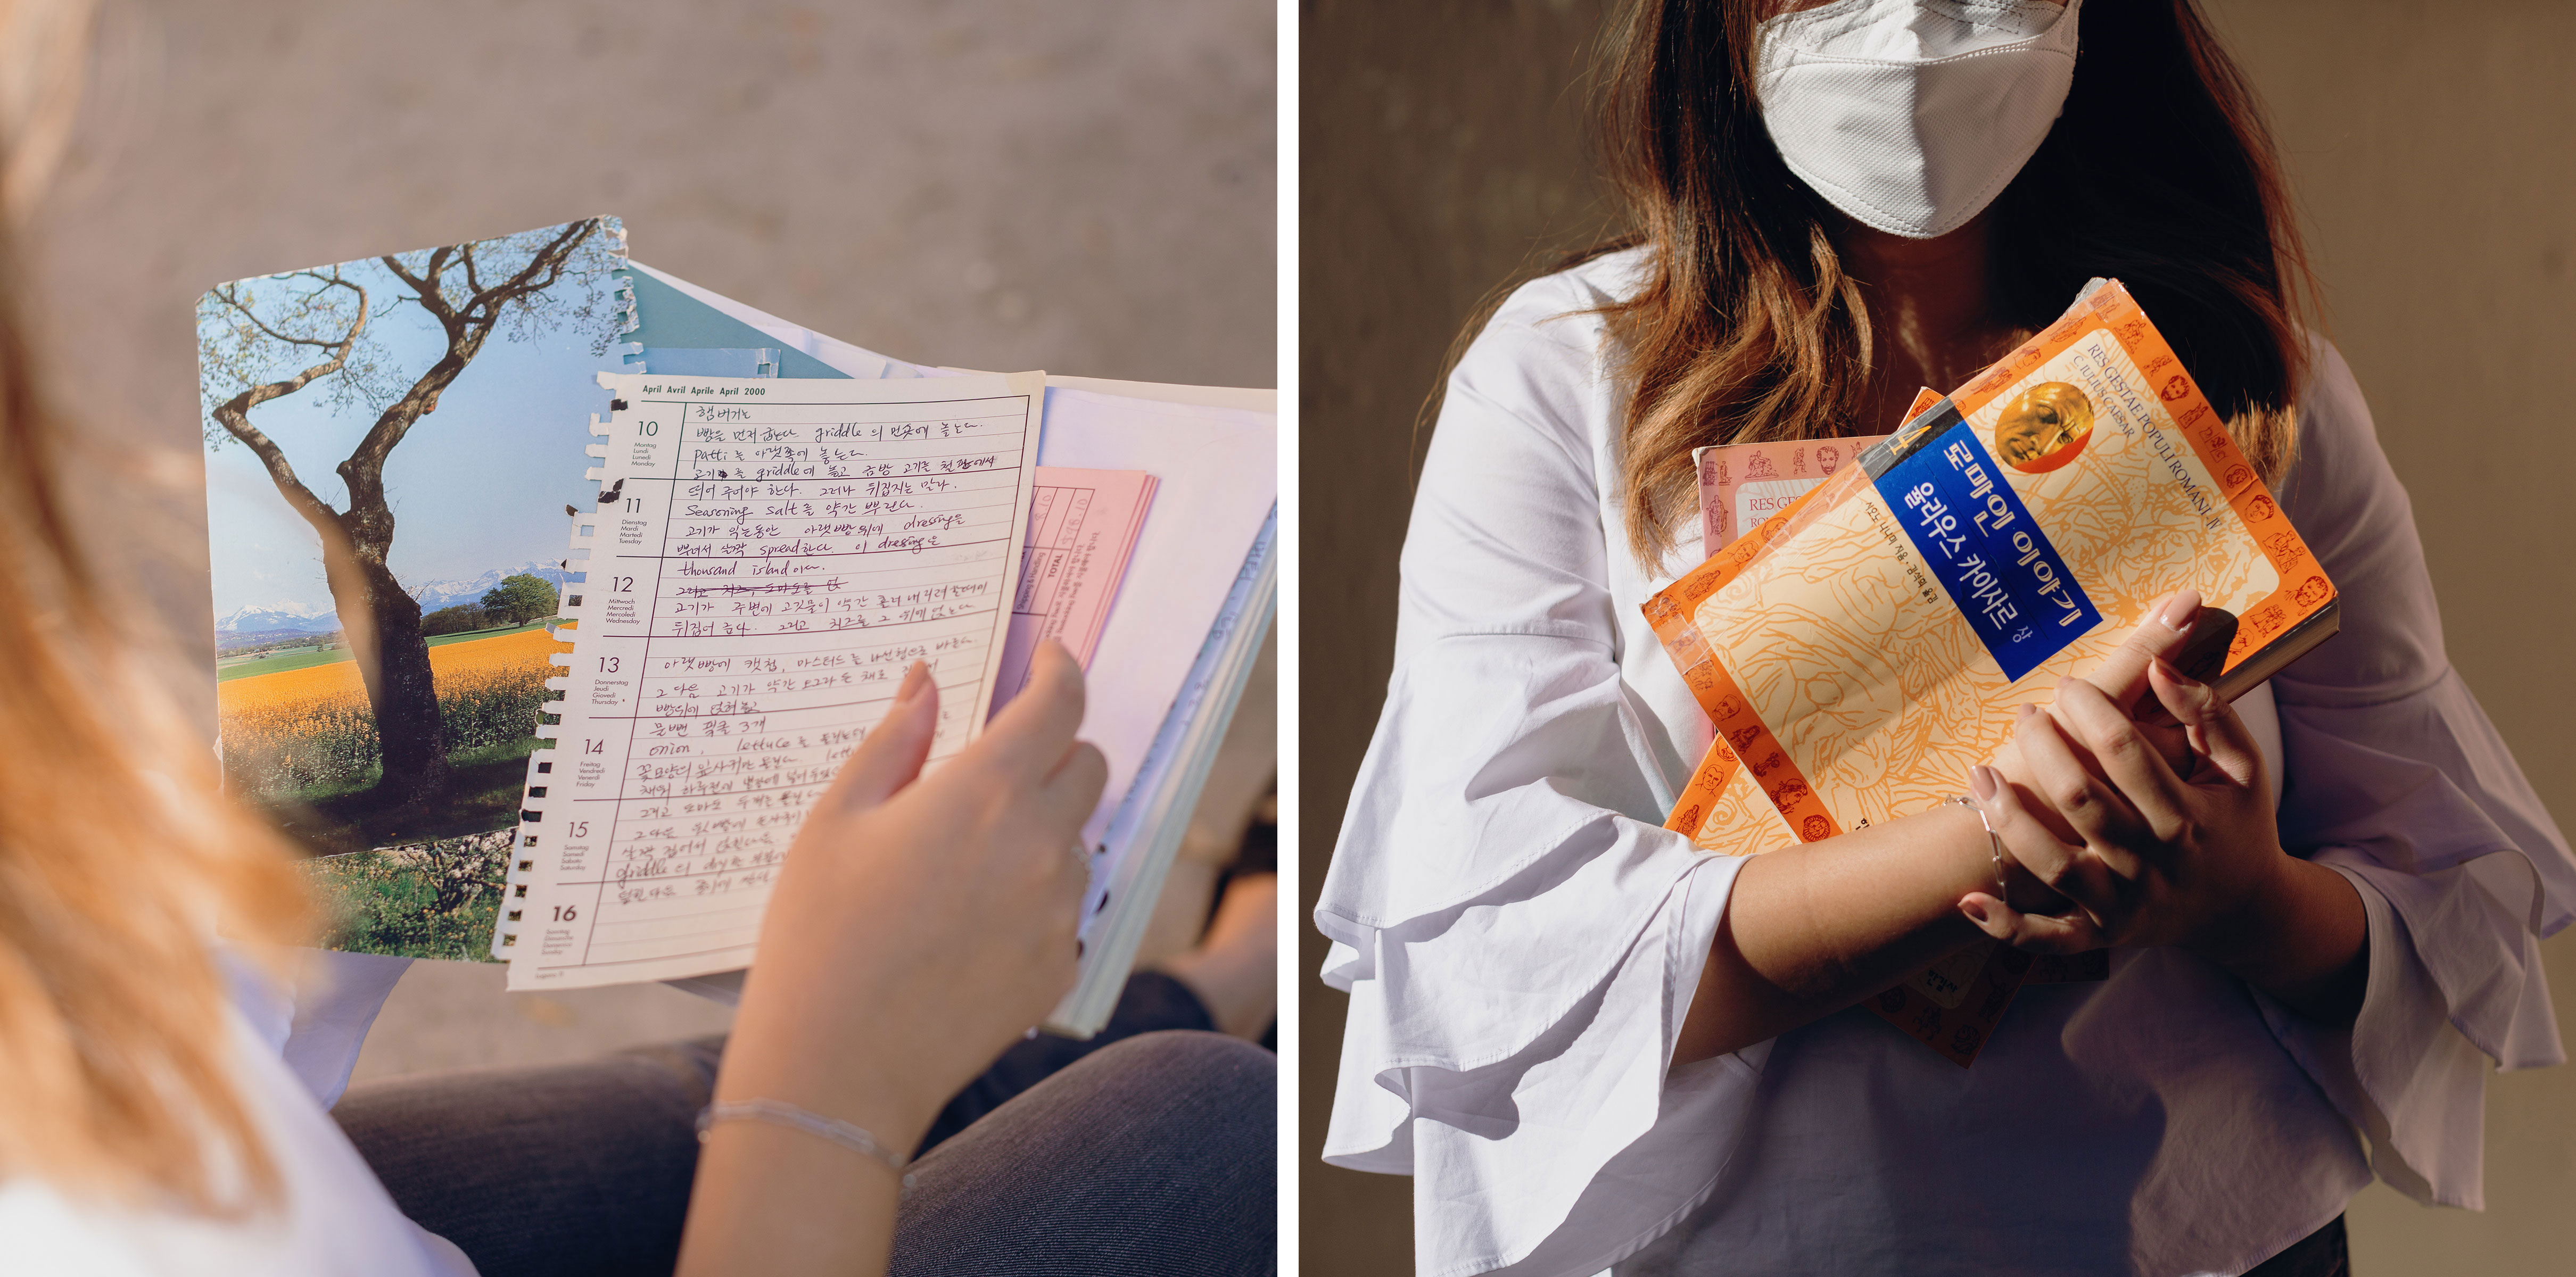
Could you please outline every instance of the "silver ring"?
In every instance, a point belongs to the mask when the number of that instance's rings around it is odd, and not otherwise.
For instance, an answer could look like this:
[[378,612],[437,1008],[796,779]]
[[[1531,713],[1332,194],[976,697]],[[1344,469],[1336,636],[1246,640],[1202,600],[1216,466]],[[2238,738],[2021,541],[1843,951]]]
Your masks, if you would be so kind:
[[1087,877],[1092,870],[1092,857],[1086,848],[1079,843],[1068,844],[1068,852]]

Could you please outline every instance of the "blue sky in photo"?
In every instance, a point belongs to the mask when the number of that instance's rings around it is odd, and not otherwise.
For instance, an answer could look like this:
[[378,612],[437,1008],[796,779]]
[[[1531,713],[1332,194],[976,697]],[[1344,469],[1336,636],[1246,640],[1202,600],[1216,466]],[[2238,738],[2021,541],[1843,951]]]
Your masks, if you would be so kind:
[[[608,395],[593,374],[623,370],[617,348],[592,356],[593,326],[539,333],[519,342],[497,331],[439,400],[391,453],[383,475],[397,524],[389,565],[407,588],[560,560],[568,554],[566,503],[590,508],[598,485],[584,479],[589,414],[606,412]],[[306,614],[331,607],[317,533],[288,507],[257,458],[235,441],[208,449],[207,467],[214,612],[220,618],[247,606]],[[335,508],[345,509],[345,490],[334,469],[373,423],[375,415],[358,406],[334,409],[321,381],[252,410],[251,421],[281,445],[303,483]],[[375,310],[370,327],[389,352],[391,369],[403,386],[429,368],[445,347],[437,326],[415,303],[386,306],[409,291],[371,259],[343,269],[367,290]],[[569,277],[556,288],[583,287]]]

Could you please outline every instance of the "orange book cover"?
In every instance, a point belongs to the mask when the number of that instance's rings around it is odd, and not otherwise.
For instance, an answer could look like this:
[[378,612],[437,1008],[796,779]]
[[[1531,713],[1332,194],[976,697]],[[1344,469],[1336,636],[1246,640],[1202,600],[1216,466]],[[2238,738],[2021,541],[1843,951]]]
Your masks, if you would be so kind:
[[[2189,586],[2241,620],[2219,687],[2236,696],[2333,632],[2336,591],[2169,346],[2118,282],[2098,281],[2054,324],[1646,602],[1643,610],[1712,722],[1715,738],[1666,822],[1708,851],[1741,856],[1926,810],[1964,789],[1967,770],[1999,754],[2021,704],[2048,702],[2057,678],[2093,670],[2161,596]],[[1957,1063],[1970,1063],[2031,964],[1980,946],[1872,1000],[1873,1009]]]

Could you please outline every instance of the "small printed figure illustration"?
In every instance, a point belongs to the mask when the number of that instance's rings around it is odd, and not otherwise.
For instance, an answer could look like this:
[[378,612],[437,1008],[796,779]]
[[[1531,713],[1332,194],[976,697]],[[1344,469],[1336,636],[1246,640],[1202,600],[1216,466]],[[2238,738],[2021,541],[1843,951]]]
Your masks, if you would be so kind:
[[2004,462],[2025,473],[2042,473],[2055,470],[2074,460],[2091,436],[2095,410],[2080,388],[2066,382],[2049,382],[2030,388],[2006,404],[1995,425],[1995,449]]

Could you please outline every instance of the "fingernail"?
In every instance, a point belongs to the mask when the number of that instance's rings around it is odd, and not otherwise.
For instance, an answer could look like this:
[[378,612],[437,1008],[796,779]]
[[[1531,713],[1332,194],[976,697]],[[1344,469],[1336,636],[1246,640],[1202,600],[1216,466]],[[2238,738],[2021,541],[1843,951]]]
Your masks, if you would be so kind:
[[2186,590],[2169,604],[2160,618],[2168,628],[2177,632],[2187,632],[2197,620],[2204,602],[2196,590]]
[[1962,898],[1959,906],[1960,910],[1973,921],[1982,927],[1989,922],[1987,911],[1975,897]]
[[1992,769],[1982,764],[1972,768],[1970,775],[1970,785],[1973,796],[1981,802],[1991,800],[1999,789]]
[[929,667],[926,662],[917,660],[909,668],[895,698],[895,703],[899,705],[911,703],[930,683]]

